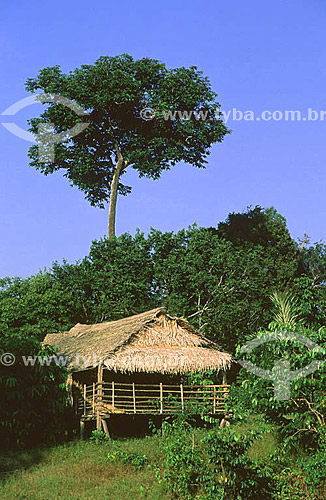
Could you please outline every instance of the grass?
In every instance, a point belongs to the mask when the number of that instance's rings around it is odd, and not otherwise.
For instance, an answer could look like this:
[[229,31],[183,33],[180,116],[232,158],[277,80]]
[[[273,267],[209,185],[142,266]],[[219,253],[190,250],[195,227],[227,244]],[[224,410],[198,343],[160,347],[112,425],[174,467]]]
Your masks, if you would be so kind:
[[[156,476],[155,465],[160,463],[160,453],[159,440],[157,436],[140,439],[131,439],[119,442],[119,449],[128,453],[137,451],[147,456],[150,464],[139,471],[135,470],[132,465],[115,463],[110,463],[107,456],[117,444],[108,442],[98,444],[91,442],[74,442],[48,449],[43,449],[20,452],[12,452],[1,456],[0,465],[5,472],[4,477],[0,483],[0,500],[129,500],[160,500],[171,500],[164,484],[159,482]],[[19,466],[19,470],[12,471],[14,464]]]
[[[111,442],[76,441],[51,448],[38,448],[33,450],[9,452],[0,456],[0,470],[2,474],[0,484],[0,500],[144,500],[173,500],[165,483],[158,480],[162,471],[163,454],[161,449],[160,436],[156,435],[138,439],[122,439]],[[253,458],[264,457],[275,449],[277,444],[275,433],[269,432],[261,439],[255,442],[249,453]],[[132,465],[124,463],[118,460],[113,462],[108,459],[108,454],[112,455],[117,450],[126,453],[139,453],[147,457],[149,463],[140,470],[136,470]],[[242,432],[255,427],[254,422],[247,422],[240,426],[236,424],[235,429]],[[205,429],[196,429],[196,443],[205,435]]]
[[[256,460],[260,459],[265,458],[269,455],[275,451],[279,443],[277,436],[277,431],[276,427],[271,427],[271,431],[264,434],[262,438],[255,441],[251,448],[248,450],[248,454],[251,458]],[[250,430],[256,430],[259,426],[259,422],[261,422],[263,417],[259,415],[259,416],[252,415],[243,423],[239,423],[234,426],[233,425],[233,429],[240,433],[244,433]]]

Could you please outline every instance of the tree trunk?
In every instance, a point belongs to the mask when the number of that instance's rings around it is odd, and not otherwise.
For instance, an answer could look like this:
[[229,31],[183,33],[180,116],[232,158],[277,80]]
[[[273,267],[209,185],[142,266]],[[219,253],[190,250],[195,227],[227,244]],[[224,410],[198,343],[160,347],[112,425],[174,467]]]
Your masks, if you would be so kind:
[[116,214],[117,197],[118,193],[118,187],[120,175],[125,163],[121,157],[117,163],[113,173],[113,177],[111,182],[110,195],[109,213],[108,224],[108,238],[110,239],[115,236]]

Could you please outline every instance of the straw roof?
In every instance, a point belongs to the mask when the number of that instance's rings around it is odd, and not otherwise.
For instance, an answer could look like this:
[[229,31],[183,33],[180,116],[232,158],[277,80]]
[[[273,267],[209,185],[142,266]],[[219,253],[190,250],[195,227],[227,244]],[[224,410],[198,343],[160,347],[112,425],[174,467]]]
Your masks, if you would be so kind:
[[43,343],[56,346],[59,355],[66,356],[68,368],[72,371],[81,371],[95,367],[101,362],[110,370],[126,373],[130,372],[167,373],[172,374],[213,370],[228,369],[231,363],[231,355],[220,351],[217,346],[199,333],[183,318],[173,317],[167,314],[164,308],[159,308],[120,320],[91,325],[76,324],[69,332],[47,335]]

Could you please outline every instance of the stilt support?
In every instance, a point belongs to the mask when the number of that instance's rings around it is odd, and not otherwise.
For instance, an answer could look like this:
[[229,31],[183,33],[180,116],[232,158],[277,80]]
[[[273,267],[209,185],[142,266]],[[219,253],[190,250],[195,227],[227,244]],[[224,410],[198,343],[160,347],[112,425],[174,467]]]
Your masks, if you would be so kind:
[[80,422],[80,439],[82,440],[84,439],[85,429],[85,421],[81,419]]
[[103,429],[105,433],[107,438],[111,439],[111,437],[108,426],[107,421],[104,419],[102,419],[102,423]]
[[229,419],[228,421],[226,418],[223,418],[220,423],[219,428],[222,429],[226,427],[229,427],[230,425]]
[[100,431],[102,426],[102,421],[101,417],[102,409],[102,401],[103,389],[102,385],[103,381],[103,366],[101,363],[98,366],[97,381],[97,395],[96,400],[97,408],[97,426],[96,424],[97,431]]

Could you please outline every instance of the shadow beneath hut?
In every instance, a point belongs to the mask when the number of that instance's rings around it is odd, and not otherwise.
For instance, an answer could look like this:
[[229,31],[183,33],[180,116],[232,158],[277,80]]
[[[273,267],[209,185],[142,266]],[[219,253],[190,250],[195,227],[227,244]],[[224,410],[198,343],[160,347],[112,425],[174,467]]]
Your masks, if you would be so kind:
[[[112,415],[107,421],[112,439],[127,438],[139,438],[152,435],[154,432],[158,432],[161,430],[163,421],[172,422],[175,417],[171,416],[151,415],[152,416],[136,415]],[[198,415],[191,418],[193,425],[198,428],[205,427],[209,427],[211,426]],[[220,419],[219,417],[210,425],[213,426],[219,423]]]
[[72,408],[67,408],[65,412],[62,416],[61,431],[51,443],[40,442],[37,428],[34,433],[30,433],[28,436],[24,436],[24,445],[15,443],[13,439],[6,447],[0,439],[0,445],[2,445],[2,450],[0,447],[0,480],[8,479],[12,475],[16,473],[30,468],[37,465],[48,457],[50,450],[65,443],[71,442],[78,439],[77,425],[79,421],[76,417]]
[[161,428],[162,422],[162,417],[158,415],[153,416],[135,415],[112,415],[108,421],[110,433],[113,439],[118,438],[143,437],[153,434],[153,426],[157,429]]
[[[127,438],[139,438],[151,435],[153,434],[153,429],[160,429],[162,425],[162,416],[153,416],[149,417],[142,415],[120,415],[112,415],[108,418],[106,420],[110,434],[112,439]],[[85,421],[84,439],[88,439],[92,436],[92,432],[96,429],[96,421]]]
[[46,448],[36,448],[38,449],[17,450],[3,451],[0,455],[0,480],[4,480],[7,479],[14,474],[23,470],[26,470],[40,463],[44,459],[48,452]]

